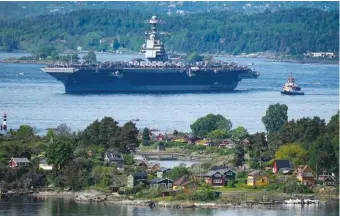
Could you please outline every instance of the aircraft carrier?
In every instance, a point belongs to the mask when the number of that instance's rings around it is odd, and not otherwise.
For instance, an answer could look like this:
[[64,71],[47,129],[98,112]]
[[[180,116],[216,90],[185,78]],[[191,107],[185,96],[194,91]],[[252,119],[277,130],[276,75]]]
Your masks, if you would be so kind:
[[114,61],[92,64],[92,65],[84,63],[80,64],[64,64],[50,65],[41,69],[64,84],[66,93],[168,93],[191,92],[222,92],[234,90],[242,79],[255,79],[259,77],[259,73],[247,67],[225,62],[206,62],[202,61],[198,62],[181,61],[169,59],[164,47],[164,45],[160,38],[161,34],[157,31],[157,24],[162,22],[154,15],[148,22],[151,26],[151,31],[146,33],[147,37],[140,50],[144,54],[145,58],[133,59],[127,62],[118,61]]

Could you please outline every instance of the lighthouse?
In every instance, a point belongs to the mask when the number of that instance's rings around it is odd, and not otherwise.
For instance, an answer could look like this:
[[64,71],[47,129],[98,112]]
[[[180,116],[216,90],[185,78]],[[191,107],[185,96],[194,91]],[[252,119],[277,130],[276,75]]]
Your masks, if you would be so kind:
[[1,128],[0,129],[6,131],[7,131],[7,115],[5,112],[3,115],[3,121],[1,125]]

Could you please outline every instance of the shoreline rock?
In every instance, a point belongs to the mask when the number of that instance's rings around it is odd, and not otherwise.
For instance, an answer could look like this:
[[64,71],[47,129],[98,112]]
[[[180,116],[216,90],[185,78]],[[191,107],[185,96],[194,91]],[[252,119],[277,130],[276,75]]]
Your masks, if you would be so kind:
[[[41,197],[56,197],[68,199],[71,199],[77,202],[100,202],[113,204],[138,206],[147,207],[154,208],[152,207],[167,208],[174,208],[178,209],[187,208],[215,209],[222,208],[274,208],[282,207],[286,205],[281,202],[250,202],[246,200],[239,202],[241,201],[229,202],[231,201],[223,202],[219,201],[215,202],[202,202],[180,201],[155,201],[147,199],[127,199],[124,197],[117,194],[107,194],[92,190],[88,191],[82,192],[42,192],[28,195],[30,196]],[[322,205],[325,202],[321,202]]]

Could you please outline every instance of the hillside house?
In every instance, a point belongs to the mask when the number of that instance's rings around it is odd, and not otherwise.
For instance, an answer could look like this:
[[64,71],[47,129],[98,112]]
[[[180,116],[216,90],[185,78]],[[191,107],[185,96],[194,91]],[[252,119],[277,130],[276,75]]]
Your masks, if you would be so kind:
[[53,168],[53,166],[49,164],[46,163],[48,162],[44,159],[40,161],[39,164],[39,169],[41,169],[45,171],[51,171]]
[[166,178],[155,178],[150,181],[150,187],[153,188],[168,189],[172,189],[172,188],[174,181],[170,179]]
[[186,175],[184,176],[183,176],[174,182],[173,186],[173,190],[176,191],[178,191],[185,190],[183,191],[187,192],[191,190],[195,190],[200,187],[199,183],[195,182],[197,181],[193,181],[189,178],[190,177]]
[[321,181],[322,181],[323,185],[328,185],[328,186],[332,185],[336,185],[337,180],[336,179],[334,173],[332,173],[332,175],[327,174],[323,173],[322,175],[319,175],[318,180]]
[[147,173],[145,172],[137,172],[133,174],[129,174],[128,177],[127,185],[128,187],[132,187],[136,186],[140,184],[144,184],[143,185],[147,184]]
[[124,163],[123,155],[121,153],[113,152],[106,152],[104,156],[104,160],[107,162],[112,163],[118,165],[123,165]]
[[312,186],[315,185],[315,181],[312,169],[306,165],[299,165],[296,170],[296,176],[298,180],[299,181],[303,184],[308,186]]
[[147,166],[147,168],[149,172],[153,172],[153,173],[158,171],[160,168],[160,164],[155,162],[149,162]]
[[147,166],[147,161],[143,160],[135,160],[135,166],[142,167],[146,169],[147,169],[148,165]]
[[269,183],[269,177],[264,171],[260,170],[256,170],[251,172],[248,174],[247,182],[247,185],[252,186],[258,186],[265,185]]
[[234,144],[232,140],[230,139],[226,139],[222,141],[218,146],[221,148],[225,148],[232,149],[234,148]]
[[221,173],[217,171],[210,171],[207,173],[200,176],[204,178],[204,182],[213,186],[220,187],[225,185],[225,176]]
[[230,167],[226,166],[220,165],[222,166],[215,166],[211,168],[210,167],[210,171],[218,172],[224,175],[225,179],[225,183],[226,183],[231,180],[235,180],[236,178],[237,173],[229,168]]
[[165,174],[171,170],[171,169],[163,167],[161,167],[157,172],[157,177],[159,178],[163,178],[164,177],[164,173]]
[[274,160],[272,165],[272,169],[273,173],[278,174],[276,173],[282,172],[280,173],[287,174],[292,173],[293,169],[293,168],[290,161],[288,160]]
[[23,167],[29,167],[30,163],[30,161],[26,158],[11,158],[11,159],[8,163],[8,164],[10,168]]

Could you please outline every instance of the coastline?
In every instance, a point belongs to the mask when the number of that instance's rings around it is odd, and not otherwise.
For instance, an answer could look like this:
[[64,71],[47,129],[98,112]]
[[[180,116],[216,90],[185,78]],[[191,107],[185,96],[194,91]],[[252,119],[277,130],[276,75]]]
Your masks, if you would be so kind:
[[[302,64],[314,64],[335,65],[339,65],[339,60],[331,59],[298,59],[284,58],[269,56],[261,56],[237,55],[215,55],[213,56],[226,58],[230,57],[235,58],[248,58],[261,59],[266,60],[272,62],[284,62]],[[19,64],[35,64],[50,65],[55,64],[59,61],[49,60],[23,60],[16,58],[11,57],[6,59],[0,60],[0,63]]]
[[163,208],[212,208],[216,209],[223,208],[263,208],[282,207],[287,205],[283,203],[283,199],[302,197],[306,199],[313,198],[321,198],[320,204],[316,205],[325,205],[328,200],[338,201],[340,196],[334,196],[328,197],[311,194],[294,194],[296,195],[288,194],[277,194],[282,198],[281,200],[261,201],[248,200],[241,196],[231,196],[226,199],[221,198],[221,199],[215,201],[205,202],[192,201],[184,200],[174,200],[170,201],[155,199],[136,199],[132,198],[128,199],[123,196],[119,195],[115,193],[107,194],[92,190],[84,192],[41,192],[37,193],[29,194],[29,196],[40,198],[47,198],[52,197],[66,199],[70,199],[79,202],[91,203],[93,202],[98,203],[98,202],[114,204],[121,205],[127,205],[147,207],[154,208],[154,207]]

